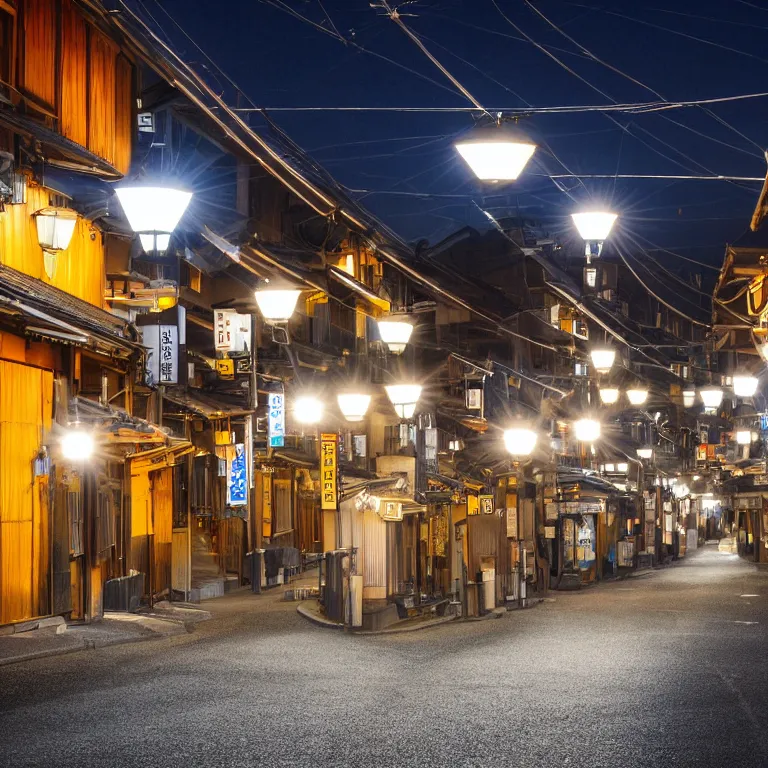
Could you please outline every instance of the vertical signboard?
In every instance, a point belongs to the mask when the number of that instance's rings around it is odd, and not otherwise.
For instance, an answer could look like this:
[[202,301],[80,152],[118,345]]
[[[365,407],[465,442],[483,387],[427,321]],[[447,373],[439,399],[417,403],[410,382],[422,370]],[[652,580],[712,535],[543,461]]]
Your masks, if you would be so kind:
[[174,384],[178,382],[178,327],[169,325],[160,325],[159,360],[159,376],[158,380],[160,384]]
[[326,510],[335,510],[337,506],[337,473],[338,451],[338,434],[321,434],[321,509]]
[[285,406],[283,393],[274,393],[269,393],[268,400],[268,422],[269,448],[284,447],[285,423]]
[[245,506],[247,503],[248,487],[248,483],[246,459],[246,453],[244,444],[236,444],[234,455],[231,460],[230,465],[227,499],[228,505],[233,507],[238,506]]

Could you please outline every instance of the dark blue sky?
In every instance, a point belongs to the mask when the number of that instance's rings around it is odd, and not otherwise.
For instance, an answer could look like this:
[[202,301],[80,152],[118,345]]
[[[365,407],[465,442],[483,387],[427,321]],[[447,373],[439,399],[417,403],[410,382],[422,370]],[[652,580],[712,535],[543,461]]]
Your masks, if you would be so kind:
[[[564,181],[572,197],[556,188],[545,174],[565,172],[559,160],[575,173],[601,173],[765,175],[762,147],[768,145],[768,97],[713,106],[711,115],[698,108],[643,115],[615,114],[613,120],[601,113],[535,116],[525,122],[526,130],[555,154],[542,147],[520,181],[503,189],[505,196],[487,200],[451,147],[452,138],[473,123],[469,114],[334,112],[273,112],[273,116],[289,135],[347,187],[374,191],[360,195],[366,206],[406,238],[436,240],[465,224],[485,226],[472,198],[501,215],[523,210],[565,217],[575,204],[592,199],[607,200],[622,217],[623,229],[639,242],[675,249],[688,256],[718,263],[724,247],[746,230],[760,184],[739,185],[720,182],[618,180]],[[208,82],[231,94],[229,86],[162,10],[167,11],[259,107],[456,107],[468,104],[390,20],[363,0],[228,0],[218,3],[181,0],[144,0],[143,5],[187,60],[208,67]],[[672,101],[768,91],[768,6],[741,0],[642,0],[614,2],[533,0],[535,6],[579,45]],[[400,5],[406,21],[430,49],[486,107],[506,107],[598,104],[657,100],[654,94],[589,58],[521,0],[424,0]],[[288,14],[287,8],[377,54],[363,52]],[[551,52],[584,80],[570,73],[521,35],[521,31]],[[400,192],[461,196],[422,199],[394,194]],[[671,255],[661,256],[669,268],[683,265]]]

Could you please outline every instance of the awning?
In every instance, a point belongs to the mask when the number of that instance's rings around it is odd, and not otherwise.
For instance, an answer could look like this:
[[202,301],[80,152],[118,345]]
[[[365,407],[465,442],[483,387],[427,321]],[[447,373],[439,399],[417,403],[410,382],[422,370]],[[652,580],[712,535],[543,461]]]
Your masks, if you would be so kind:
[[24,333],[33,336],[110,351],[142,349],[140,345],[130,339],[130,324],[124,320],[46,283],[0,264],[0,312],[13,317],[22,324]]
[[19,114],[10,107],[3,105],[0,109],[0,123],[15,131],[38,140],[47,151],[46,162],[52,165],[98,175],[105,178],[118,179],[122,178],[123,174],[110,164],[81,145],[48,128],[41,122]]
[[195,451],[195,447],[190,442],[183,440],[174,440],[172,445],[160,447],[127,455],[126,459],[131,459],[131,474],[154,471],[174,466],[180,463],[181,458]]
[[168,388],[164,394],[164,399],[208,420],[214,420],[246,416],[254,412],[250,409],[245,409],[236,405],[228,403],[206,393],[178,388]]
[[319,467],[319,457],[314,457],[310,454],[300,451],[276,450],[272,453],[272,459],[278,459],[297,466],[311,469]]
[[390,301],[379,296],[364,284],[342,270],[335,267],[330,267],[328,271],[330,276],[347,287],[350,288],[372,305],[383,312],[389,312],[391,307]]

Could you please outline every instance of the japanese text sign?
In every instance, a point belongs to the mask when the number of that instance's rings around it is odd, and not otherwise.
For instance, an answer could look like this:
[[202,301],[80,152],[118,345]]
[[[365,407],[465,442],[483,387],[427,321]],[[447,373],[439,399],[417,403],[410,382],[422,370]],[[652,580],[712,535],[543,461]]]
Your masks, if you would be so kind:
[[326,510],[335,510],[337,506],[337,500],[338,480],[337,476],[338,454],[338,434],[321,434],[321,454],[320,458],[321,486],[321,509]]
[[285,425],[285,406],[283,393],[274,393],[269,393],[268,400],[268,421],[269,447],[284,447]]

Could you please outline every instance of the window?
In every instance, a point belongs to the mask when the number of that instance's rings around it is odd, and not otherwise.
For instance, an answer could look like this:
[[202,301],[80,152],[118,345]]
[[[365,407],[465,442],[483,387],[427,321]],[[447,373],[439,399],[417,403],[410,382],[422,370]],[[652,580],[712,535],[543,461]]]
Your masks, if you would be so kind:
[[585,284],[589,287],[593,288],[596,286],[597,276],[597,272],[596,268],[586,268],[584,271],[584,276]]
[[589,375],[589,365],[582,363],[576,363],[574,367],[574,375],[580,377],[584,377]]
[[55,0],[25,0],[24,13],[23,88],[40,105],[52,110],[56,107],[56,64],[57,42],[57,17]]
[[0,81],[5,84],[13,85],[13,66],[15,59],[15,27],[16,17],[9,7],[7,10],[0,2]]
[[291,501],[291,481],[288,479],[273,479],[273,488],[272,511],[274,522],[274,536],[289,532],[293,529],[293,519]]
[[82,494],[78,491],[69,491],[66,495],[66,501],[69,531],[70,531],[70,539],[69,546],[71,556],[76,557],[84,555],[83,515]]
[[98,491],[97,495],[95,529],[95,539],[97,560],[103,560],[109,557],[112,549],[115,545],[115,517],[116,507],[120,502],[120,486],[114,487],[107,486]]

